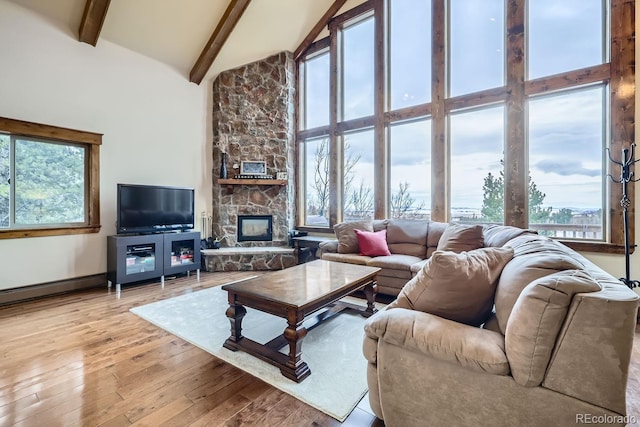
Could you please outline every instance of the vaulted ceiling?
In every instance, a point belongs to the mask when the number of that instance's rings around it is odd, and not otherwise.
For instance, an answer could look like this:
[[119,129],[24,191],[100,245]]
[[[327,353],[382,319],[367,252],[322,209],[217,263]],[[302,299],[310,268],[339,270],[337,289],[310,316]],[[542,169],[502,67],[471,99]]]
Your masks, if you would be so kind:
[[37,13],[76,39],[98,46],[103,39],[162,62],[173,68],[195,83],[214,78],[219,72],[251,62],[284,50],[295,51],[314,39],[323,27],[320,23],[338,12],[352,8],[364,0],[54,0],[9,0]]

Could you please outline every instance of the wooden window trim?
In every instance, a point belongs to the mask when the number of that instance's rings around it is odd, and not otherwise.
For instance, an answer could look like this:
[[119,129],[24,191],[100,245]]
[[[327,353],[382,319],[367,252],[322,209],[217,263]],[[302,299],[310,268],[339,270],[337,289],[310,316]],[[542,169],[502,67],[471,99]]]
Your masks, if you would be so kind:
[[[610,21],[616,25],[610,25],[611,50],[610,54],[611,74],[609,85],[610,142],[609,147],[614,158],[619,159],[622,148],[629,148],[631,144],[635,142],[635,2],[630,0],[611,0]],[[621,185],[608,180],[609,202],[609,217],[610,245],[624,247],[623,212],[620,202],[622,195]],[[628,211],[629,229],[629,244],[632,249],[635,245],[635,210],[633,203]],[[635,185],[629,185],[628,190],[628,198],[634,201]]]
[[[367,13],[373,13],[374,9],[374,2],[379,0],[369,0],[333,18],[329,21],[328,26],[329,30],[332,31],[336,30],[341,27],[347,22],[354,18],[359,17]],[[366,20],[366,15],[361,18]]]
[[101,227],[100,222],[100,201],[99,168],[100,153],[99,149],[102,142],[102,134],[95,133],[36,123],[0,117],[0,133],[40,138],[84,145],[87,151],[87,163],[86,185],[87,191],[87,223],[80,225],[24,228],[0,230],[0,239],[8,239],[81,234],[98,233]]

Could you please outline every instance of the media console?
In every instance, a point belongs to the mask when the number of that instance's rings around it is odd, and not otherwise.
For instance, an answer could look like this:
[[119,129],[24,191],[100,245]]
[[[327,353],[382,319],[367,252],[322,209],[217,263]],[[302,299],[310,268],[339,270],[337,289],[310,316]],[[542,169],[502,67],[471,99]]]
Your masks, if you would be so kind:
[[196,269],[198,281],[200,274],[201,257],[200,250],[200,232],[195,231],[191,232],[183,232],[156,234],[115,235],[107,236],[107,272],[108,286],[116,285],[116,292],[120,293],[123,284],[161,277],[163,287],[165,275],[188,273]]

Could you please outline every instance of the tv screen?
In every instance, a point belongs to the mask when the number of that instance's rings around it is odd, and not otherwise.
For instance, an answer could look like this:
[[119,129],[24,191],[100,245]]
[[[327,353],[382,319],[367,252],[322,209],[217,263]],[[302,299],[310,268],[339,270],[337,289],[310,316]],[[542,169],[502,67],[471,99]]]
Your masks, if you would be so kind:
[[118,184],[117,197],[117,230],[118,234],[133,233],[157,232],[194,229],[194,189],[173,187],[125,184]]

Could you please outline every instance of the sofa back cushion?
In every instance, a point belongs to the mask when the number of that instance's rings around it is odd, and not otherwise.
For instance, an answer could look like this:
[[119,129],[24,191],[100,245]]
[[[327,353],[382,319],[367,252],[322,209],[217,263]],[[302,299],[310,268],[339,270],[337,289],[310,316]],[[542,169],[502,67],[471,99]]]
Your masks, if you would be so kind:
[[428,226],[427,247],[427,257],[430,257],[437,248],[442,235],[448,226],[450,224],[442,222],[430,221]]
[[491,247],[500,247],[504,245],[509,241],[517,237],[525,234],[532,235],[537,235],[537,232],[534,230],[518,228],[517,227],[502,225],[485,225],[483,228],[484,246]]
[[389,249],[392,254],[399,254],[415,256],[421,258],[426,258],[427,235],[429,222],[424,220],[410,220],[392,219],[388,221],[387,230],[387,242]]
[[401,307],[425,312],[458,322],[478,326],[488,318],[492,310],[495,287],[503,267],[513,257],[513,249],[509,247],[502,248],[486,248],[460,253],[437,251],[428,259],[422,270],[404,286],[397,298],[388,308]]
[[543,381],[558,334],[565,320],[572,299],[575,294],[599,291],[601,287],[595,279],[585,272],[580,270],[566,270],[541,277],[527,285],[517,299],[514,306],[506,328],[505,340],[506,352],[513,378],[518,384],[529,387],[539,386]]
[[338,240],[338,246],[337,251],[342,254],[353,253],[359,253],[359,247],[357,237],[354,231],[356,229],[371,232],[373,231],[372,222],[371,220],[359,221],[345,222],[334,225],[333,229]]
[[495,310],[500,330],[504,335],[514,305],[524,288],[536,279],[561,271],[576,269],[584,269],[584,265],[570,255],[570,249],[563,249],[562,245],[548,238],[541,236],[533,235],[529,237],[520,236],[507,243],[507,246],[512,246],[514,250],[514,257],[504,268],[497,287],[495,297]]
[[374,233],[375,232],[382,230],[387,228],[389,221],[388,219],[378,220],[373,219],[372,224]]
[[452,251],[458,253],[481,248],[484,246],[483,237],[483,225],[473,225],[449,224],[442,235],[437,246],[437,250],[448,251]]

